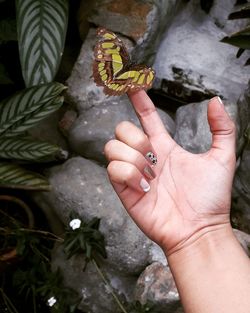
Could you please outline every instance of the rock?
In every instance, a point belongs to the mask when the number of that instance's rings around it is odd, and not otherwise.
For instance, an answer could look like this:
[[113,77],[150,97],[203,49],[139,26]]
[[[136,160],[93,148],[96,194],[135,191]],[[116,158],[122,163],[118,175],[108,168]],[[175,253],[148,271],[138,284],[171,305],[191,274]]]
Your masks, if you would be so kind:
[[[210,130],[207,119],[207,107],[208,101],[204,101],[200,103],[192,103],[181,107],[177,110],[176,115],[176,132],[174,138],[178,144],[179,144],[186,150],[193,153],[201,153],[206,151],[210,149],[211,143],[211,135]],[[240,127],[238,123],[238,114],[237,107],[233,102],[225,102],[225,107],[230,116],[236,123],[239,135]]]
[[130,38],[136,45],[133,54],[133,62],[137,62],[142,63],[147,62],[151,65],[163,31],[172,19],[180,2],[179,0],[156,0],[154,1],[146,0],[139,2],[135,0],[128,0],[124,1],[114,0],[108,0],[104,2],[101,0],[96,0],[93,10],[93,14],[89,16],[88,20],[95,25],[101,26]]
[[59,133],[58,125],[61,113],[57,111],[38,123],[35,126],[28,130],[28,132],[33,138],[51,143],[59,146],[63,149],[68,150],[68,146],[67,142],[60,132]]
[[160,263],[165,266],[167,266],[167,260],[165,255],[163,251],[158,244],[157,244],[153,242],[149,249],[149,258],[150,256],[149,262],[150,264],[156,262]]
[[221,39],[229,34],[232,30],[236,31],[241,24],[245,25],[246,21],[241,21],[233,22],[226,19],[234,8],[235,1],[231,0],[214,1],[214,6],[208,15],[200,7],[200,1],[195,0],[184,5],[175,18],[165,35],[158,50],[154,66],[157,78],[155,82],[154,88],[160,92],[185,103],[194,102],[198,102],[216,95],[220,95],[223,99],[227,99],[231,102],[236,102],[242,92],[246,88],[249,77],[249,69],[243,66],[249,57],[250,53],[248,52],[240,58],[236,59],[237,48],[220,42]]
[[133,288],[130,287],[135,285],[136,279],[134,276],[124,275],[121,273],[116,271],[108,264],[103,263],[100,267],[100,269],[106,280],[109,284],[106,284],[92,261],[88,263],[84,269],[85,263],[83,256],[75,256],[68,260],[66,259],[61,247],[54,249],[52,257],[52,267],[55,269],[59,267],[63,273],[66,284],[77,292],[82,298],[78,308],[84,312],[99,313],[112,313],[121,312],[111,293],[111,288],[122,303],[131,302],[133,297]]
[[[119,98],[110,100],[108,99],[102,103],[102,107],[94,107],[82,112],[69,130],[67,135],[71,149],[80,155],[100,162],[104,164],[107,162],[103,153],[104,147],[107,142],[114,137],[115,128],[120,121],[130,121],[138,126],[140,125],[137,117],[133,109],[131,104],[126,96]],[[169,115],[162,110],[158,109],[160,115],[169,133],[173,135],[175,130],[175,123]]]
[[[232,202],[232,207],[231,216],[234,227],[235,227],[250,234],[250,174],[250,147],[247,141],[247,139],[249,143],[250,134],[249,136],[249,129],[247,130],[250,119],[249,104],[250,106],[250,81],[248,88],[244,94],[240,98],[237,105],[239,110],[239,122],[243,125],[245,125],[241,127],[241,135],[238,146],[238,155],[241,157],[237,160],[239,165],[236,172],[233,185]],[[244,137],[244,132],[247,132],[248,139]]]
[[152,304],[154,308],[154,312],[161,313],[170,312],[174,312],[180,305],[180,301],[178,292],[172,275],[170,271],[169,267],[164,266],[160,263],[154,262],[145,269],[138,279],[136,284],[135,293],[135,299],[144,304],[148,303]]
[[149,249],[151,242],[139,229],[126,212],[111,185],[106,174],[106,169],[101,167],[93,162],[80,157],[76,157],[69,160],[61,165],[51,168],[48,174],[52,189],[50,193],[45,193],[41,196],[40,201],[44,198],[47,204],[51,206],[64,224],[68,224],[70,212],[77,212],[83,219],[87,221],[95,217],[101,218],[100,229],[104,235],[108,257],[108,262],[112,263],[112,268],[124,273],[122,274],[131,273],[136,274],[146,267],[149,261]]
[[250,149],[249,145],[243,152],[240,162],[240,164],[236,172],[233,185],[232,202],[232,211],[231,216],[234,227],[235,227],[245,232],[250,233],[250,174]]
[[245,251],[248,256],[250,257],[250,234],[245,233],[236,229],[233,230],[233,231],[241,245]]

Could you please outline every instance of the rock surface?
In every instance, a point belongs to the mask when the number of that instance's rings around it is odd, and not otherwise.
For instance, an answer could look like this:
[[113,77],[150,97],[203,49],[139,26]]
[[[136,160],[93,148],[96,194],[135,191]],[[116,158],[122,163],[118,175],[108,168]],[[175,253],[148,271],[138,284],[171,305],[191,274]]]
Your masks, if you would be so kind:
[[99,313],[110,313],[119,312],[119,308],[111,293],[111,288],[122,303],[125,303],[133,301],[133,288],[130,288],[136,284],[136,278],[131,275],[124,275],[123,273],[116,271],[108,264],[103,263],[100,268],[101,271],[108,283],[105,283],[98,270],[93,262],[88,263],[86,267],[84,258],[81,256],[74,257],[68,260],[65,257],[65,255],[60,247],[54,250],[53,255],[53,268],[55,269],[59,267],[62,271],[64,275],[64,279],[68,286],[76,290],[82,299],[78,307],[78,309],[84,312]]
[[249,69],[243,66],[249,57],[250,53],[248,52],[239,59],[236,58],[237,48],[227,44],[221,43],[220,40],[233,30],[236,31],[242,23],[246,23],[246,21],[236,22],[228,21],[227,18],[234,7],[235,1],[231,0],[219,0],[215,1],[211,11],[207,15],[199,6],[199,1],[196,0],[184,5],[177,15],[166,33],[158,51],[154,65],[157,77],[154,88],[185,103],[190,102],[197,102],[211,97],[215,95],[219,95],[223,98],[235,103],[242,92],[246,87],[249,76]]
[[149,0],[144,0],[139,2],[136,0],[128,0],[124,1],[114,0],[97,0],[93,9],[93,13],[89,16],[88,20],[95,25],[101,26],[121,34],[130,39],[136,44],[133,54],[133,62],[138,63],[136,62],[151,64],[154,59],[155,52],[158,46],[162,33],[166,26],[172,19],[181,0],[157,0],[153,1]]
[[250,234],[248,234],[239,230],[235,229],[234,228],[234,233],[238,240],[248,256],[250,257]]
[[[69,130],[67,134],[71,149],[78,154],[87,158],[98,161],[105,164],[107,162],[104,156],[103,152],[105,144],[111,139],[114,138],[114,132],[117,125],[122,121],[129,121],[140,127],[139,121],[127,97],[126,96],[116,99],[107,99],[102,103],[102,107],[93,107],[87,110],[81,112],[81,113]],[[166,128],[172,136],[175,130],[175,123],[169,115],[162,110],[158,109],[160,115]]]
[[[176,130],[174,138],[183,148],[190,152],[195,153],[201,153],[210,149],[211,143],[212,138],[207,118],[207,109],[208,101],[206,100],[199,103],[192,103],[181,107],[177,110],[176,115]],[[225,107],[228,113],[233,120],[237,122],[238,118],[238,113],[237,104],[230,102],[225,103]],[[238,130],[238,135],[240,132],[240,127],[239,123],[236,123]]]
[[80,157],[76,157],[69,160],[62,165],[52,168],[49,173],[49,178],[53,191],[45,194],[46,200],[55,210],[62,221],[67,224],[69,220],[69,216],[70,212],[76,212],[85,220],[89,220],[96,216],[101,218],[100,229],[103,233],[106,241],[106,247],[108,255],[108,259],[116,269],[124,273],[138,273],[148,264],[149,256],[149,249],[151,242],[139,229],[127,214],[111,185],[106,174],[106,169],[89,160],[84,159]]
[[242,126],[241,139],[238,145],[238,155],[240,155],[238,162],[239,165],[236,172],[233,185],[232,206],[232,220],[235,227],[250,234],[250,174],[250,148],[249,143],[247,145],[247,140],[250,141],[244,135],[244,131],[247,131],[247,136],[250,138],[249,130],[247,130],[248,124],[250,120],[250,115],[249,111],[250,105],[250,81],[248,88],[238,101],[238,106],[240,114],[240,123],[245,124],[244,129]]
[[149,303],[154,305],[154,312],[174,312],[180,305],[180,301],[178,292],[176,288],[174,280],[169,268],[164,266],[160,263],[154,262],[146,268],[137,281],[135,291],[135,298],[143,304]]

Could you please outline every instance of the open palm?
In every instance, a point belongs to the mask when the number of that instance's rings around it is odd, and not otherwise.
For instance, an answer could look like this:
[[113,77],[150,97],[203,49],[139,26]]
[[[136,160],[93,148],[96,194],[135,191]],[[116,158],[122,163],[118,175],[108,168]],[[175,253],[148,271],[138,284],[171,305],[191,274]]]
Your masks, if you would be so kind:
[[[179,248],[196,233],[203,229],[207,229],[211,226],[229,223],[230,197],[235,165],[235,127],[217,97],[210,101],[208,109],[208,119],[213,137],[212,147],[208,152],[201,154],[192,154],[181,148],[170,136],[166,131],[158,114],[153,104],[144,91],[142,91],[129,95],[147,137],[137,128],[128,122],[118,125],[116,132],[117,140],[110,141],[105,148],[105,153],[110,162],[107,170],[112,184],[119,197],[130,215],[141,229],[145,233],[169,252]],[[158,162],[153,168],[155,179],[147,180],[150,185],[150,191],[144,192],[139,184],[145,176],[142,170],[148,162],[144,157],[148,151],[153,151],[157,154]]]

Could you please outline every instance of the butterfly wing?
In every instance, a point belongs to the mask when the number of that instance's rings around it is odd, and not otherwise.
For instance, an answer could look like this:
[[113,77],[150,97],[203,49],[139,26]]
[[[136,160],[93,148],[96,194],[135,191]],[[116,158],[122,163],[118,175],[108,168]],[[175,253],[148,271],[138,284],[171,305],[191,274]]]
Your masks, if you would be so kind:
[[115,81],[118,82],[122,83],[123,80],[128,80],[127,90],[125,91],[132,91],[130,92],[137,91],[143,89],[145,90],[151,88],[155,76],[155,72],[152,68],[141,65],[130,66],[129,70],[122,73],[117,76]]
[[129,56],[127,51],[121,40],[112,32],[109,31],[104,28],[99,28],[97,31],[97,35],[101,38],[96,45],[94,51],[94,55],[93,72],[94,80],[96,84],[105,87],[109,83],[113,81],[114,77],[122,71],[129,62]]
[[113,33],[103,28],[98,28],[97,33],[100,37],[100,39],[95,47],[94,52],[93,74],[95,83],[99,86],[104,86],[104,93],[108,95],[120,95],[130,91],[135,91],[143,89],[147,89],[151,87],[155,74],[153,69],[141,65],[137,65],[129,67],[130,60],[126,48],[120,39]]

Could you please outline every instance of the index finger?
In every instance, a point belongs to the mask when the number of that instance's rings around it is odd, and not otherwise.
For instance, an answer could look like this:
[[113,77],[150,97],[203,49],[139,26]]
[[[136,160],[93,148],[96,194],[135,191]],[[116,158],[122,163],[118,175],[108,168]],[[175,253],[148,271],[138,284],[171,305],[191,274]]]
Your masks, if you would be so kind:
[[163,123],[153,103],[144,90],[139,90],[141,91],[130,93],[128,93],[128,96],[133,106],[142,126],[145,133],[150,137],[158,135],[162,133],[166,134],[167,132]]

